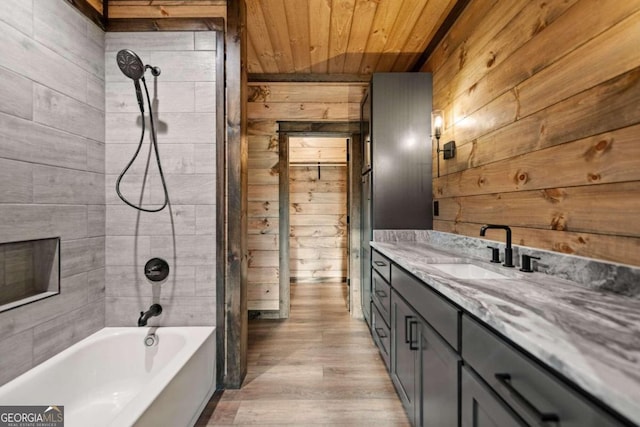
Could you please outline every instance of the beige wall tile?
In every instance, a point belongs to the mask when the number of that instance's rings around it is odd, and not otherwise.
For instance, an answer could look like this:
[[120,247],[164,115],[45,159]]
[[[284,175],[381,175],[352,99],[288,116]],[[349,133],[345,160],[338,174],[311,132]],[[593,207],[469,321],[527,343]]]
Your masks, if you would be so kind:
[[38,364],[104,327],[105,310],[103,301],[98,301],[81,307],[57,317],[47,322],[42,323],[33,329],[33,336],[34,364]]
[[[165,174],[185,174],[194,173],[196,163],[193,144],[172,144],[159,142],[158,147],[162,169]],[[108,144],[106,148],[106,172],[110,174],[119,174],[132,158],[138,146],[138,143],[130,144]],[[149,157],[150,143],[145,141],[140,153],[126,174],[139,175],[143,175],[148,166],[148,173],[154,175],[158,174],[158,170],[154,151]]]
[[48,165],[72,168],[81,170],[85,170],[87,165],[87,139],[16,117],[0,113],[0,153],[0,157]]
[[78,65],[88,72],[100,77],[104,76],[104,65],[102,45],[94,38],[88,37],[89,33],[88,27],[95,25],[90,22],[72,6],[65,2],[61,5],[53,1],[35,1],[33,6],[34,26],[34,39],[50,49],[56,52],[61,56]]
[[29,203],[33,202],[33,165],[29,163],[4,159],[0,158],[0,203]]
[[139,296],[150,297],[154,296],[159,297],[171,296],[175,297],[182,296],[192,296],[196,295],[195,289],[196,277],[196,267],[192,266],[173,265],[169,262],[170,272],[166,280],[159,282],[153,282],[147,279],[144,274],[144,266],[110,266],[106,268],[106,277],[108,277],[106,285],[106,297],[135,297]]
[[0,86],[0,112],[27,119],[32,119],[33,100],[32,97],[32,81],[6,69],[0,67],[0,79],[3,83]]
[[216,174],[216,143],[209,143],[207,144],[198,144],[194,145],[194,149],[196,166],[196,173],[201,174]]
[[[192,32],[166,32],[129,32],[107,33],[105,41],[105,51],[114,53],[122,49],[130,49],[138,53],[138,51],[144,52],[152,50],[173,51],[188,51],[194,49],[194,37]],[[160,64],[151,64],[155,66]],[[141,57],[143,61],[146,59]]]
[[62,314],[83,306],[88,303],[87,273],[82,273],[61,280],[61,293],[57,295],[39,301],[35,303],[25,305],[12,310],[0,313],[0,343],[9,336],[32,328],[40,324],[48,321]]
[[196,208],[196,234],[201,235],[216,235],[216,205],[197,205]]
[[173,263],[178,259],[180,265],[190,265],[194,266],[203,265],[215,265],[215,240],[210,236],[152,236],[150,242],[150,250],[153,257],[165,258],[168,262]]
[[106,297],[106,324],[110,326],[136,326],[140,311],[147,310],[151,304],[157,302],[162,305],[163,311],[160,316],[151,318],[148,323],[149,326],[204,326],[215,325],[215,299],[211,297],[191,297],[167,298],[163,297],[157,300],[146,297]]
[[[215,129],[216,123],[214,115],[207,113],[161,113],[158,118],[158,127],[157,134],[159,143],[211,143],[215,141],[216,134]],[[108,143],[119,142],[129,143],[138,141],[141,133],[141,122],[135,113],[111,113],[106,116],[106,138]]]
[[195,82],[195,112],[206,112],[215,113],[216,109],[216,82]]
[[106,211],[105,205],[87,205],[87,237],[105,236]]
[[106,255],[105,266],[112,266],[116,265],[123,266],[144,266],[148,259],[152,258],[151,251],[151,238],[148,236],[108,236],[106,238]]
[[[205,174],[166,174],[165,177],[169,193],[170,199],[173,204],[215,204],[216,184],[216,179],[215,175]],[[161,203],[164,199],[164,194],[160,191],[152,191],[152,203]]]
[[9,69],[34,81],[58,91],[79,101],[86,101],[86,71],[24,34],[8,25],[0,22],[0,31],[3,35],[3,41],[0,45],[0,55],[3,59],[3,67]]
[[86,272],[104,267],[105,257],[105,237],[95,237],[93,238],[65,241],[61,241],[61,277],[68,277],[82,272]]
[[[160,117],[166,112],[195,112],[195,82],[165,82],[162,75],[157,79],[157,83],[153,83],[154,80],[149,79],[148,88],[155,114]],[[108,90],[106,94],[106,111],[110,112],[125,113],[139,113],[139,106],[132,81],[125,82],[110,82],[108,86]],[[148,112],[146,97],[145,94],[145,111]]]
[[34,121],[61,130],[65,131],[101,142],[104,142],[105,132],[104,127],[99,125],[104,122],[104,112],[74,99],[59,92],[54,91],[44,86],[39,85],[35,85],[34,90]]
[[194,31],[195,39],[195,50],[199,50],[216,51],[216,33],[209,31]]
[[135,236],[170,235],[174,234],[181,235],[195,234],[196,221],[195,214],[195,207],[191,205],[182,206],[174,204],[170,210],[166,208],[159,212],[150,213],[144,212],[140,212],[128,206],[124,206],[108,205],[106,215],[106,233],[110,236]]
[[0,21],[1,21],[26,34],[27,35],[32,35],[33,31],[32,6],[32,1],[16,0],[4,0],[0,2]]
[[48,204],[56,203],[61,204],[99,204],[104,203],[103,184],[103,175],[95,173],[62,168],[36,165],[33,171],[33,184],[34,192],[33,199],[35,203]]
[[33,330],[29,330],[15,334],[0,341],[0,353],[3,357],[0,366],[0,386],[19,375],[32,368],[34,364],[33,359]]
[[0,204],[0,236],[6,241],[13,241],[28,240],[60,236],[64,241],[86,237],[87,233],[87,221],[86,206],[78,205],[20,205]]

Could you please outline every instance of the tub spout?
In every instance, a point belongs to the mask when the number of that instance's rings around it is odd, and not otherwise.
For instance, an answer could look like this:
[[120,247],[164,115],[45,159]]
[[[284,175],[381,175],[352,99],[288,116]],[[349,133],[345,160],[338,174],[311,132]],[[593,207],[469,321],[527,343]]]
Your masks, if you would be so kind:
[[162,308],[160,304],[152,304],[147,312],[140,312],[140,316],[138,320],[138,326],[141,327],[146,326],[147,324],[148,319],[155,316],[159,316],[162,312]]

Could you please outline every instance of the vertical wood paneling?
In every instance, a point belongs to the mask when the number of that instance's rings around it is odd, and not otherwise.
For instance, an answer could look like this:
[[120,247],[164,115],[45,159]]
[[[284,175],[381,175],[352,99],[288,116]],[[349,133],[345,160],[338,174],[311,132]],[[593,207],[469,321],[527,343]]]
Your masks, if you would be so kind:
[[636,146],[640,135],[640,65],[636,54],[640,21],[640,3],[589,0],[534,2],[497,2],[481,18],[476,12],[482,3],[492,3],[485,0],[473,0],[423,68],[434,72],[434,108],[444,110],[449,123],[442,140],[455,139],[459,150],[455,159],[440,162],[442,176],[434,178],[434,197],[440,201],[440,215],[433,224],[436,229],[474,236],[478,235],[480,224],[497,221],[513,226],[515,242],[530,246],[640,266],[640,234],[635,216],[640,189],[640,155]]

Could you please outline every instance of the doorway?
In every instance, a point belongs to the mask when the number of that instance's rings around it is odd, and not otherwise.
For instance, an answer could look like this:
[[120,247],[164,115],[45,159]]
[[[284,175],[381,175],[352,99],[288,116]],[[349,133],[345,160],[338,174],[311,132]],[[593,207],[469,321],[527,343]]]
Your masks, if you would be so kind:
[[[319,129],[300,129],[301,124],[280,123],[279,170],[280,232],[279,236],[280,250],[280,318],[288,318],[291,286],[318,285],[326,283],[342,283],[345,309],[351,311],[352,317],[361,317],[361,305],[351,303],[359,301],[359,278],[353,282],[359,272],[359,212],[360,175],[352,172],[360,169],[360,155],[352,156],[360,137],[349,124],[335,124],[337,128],[331,128],[329,124],[318,124]],[[351,219],[355,215],[358,219],[355,224]],[[358,178],[356,183],[353,179],[354,175]],[[355,251],[350,249],[355,243]]]
[[317,135],[299,136],[290,135],[288,139],[289,159],[289,220],[290,224],[289,243],[289,264],[290,282],[304,284],[343,283],[345,288],[344,296],[347,310],[350,304],[346,288],[348,275],[348,216],[347,212],[348,188],[348,172],[347,151],[349,142],[349,138]]

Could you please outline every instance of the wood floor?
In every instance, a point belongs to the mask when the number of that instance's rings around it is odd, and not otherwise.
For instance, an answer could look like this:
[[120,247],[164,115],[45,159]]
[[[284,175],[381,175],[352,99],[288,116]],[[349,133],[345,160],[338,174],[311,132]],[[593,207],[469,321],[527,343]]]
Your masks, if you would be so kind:
[[291,289],[291,318],[286,320],[252,320],[249,324],[248,374],[241,390],[226,390],[212,399],[195,426],[255,425],[340,426],[406,426],[410,425],[364,321],[351,319],[345,305],[345,285],[336,284],[292,284]]

